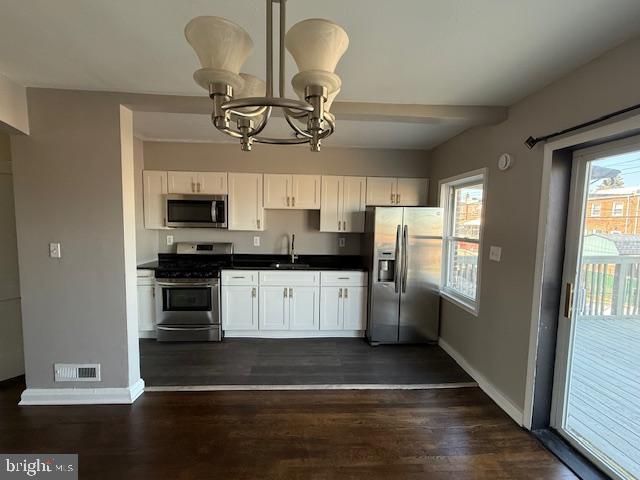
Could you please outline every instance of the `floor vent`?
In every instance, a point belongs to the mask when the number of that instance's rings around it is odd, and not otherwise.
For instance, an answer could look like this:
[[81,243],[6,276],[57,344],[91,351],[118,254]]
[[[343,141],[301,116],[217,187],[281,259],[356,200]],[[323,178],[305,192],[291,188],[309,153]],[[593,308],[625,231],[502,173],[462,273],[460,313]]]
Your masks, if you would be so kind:
[[55,382],[66,382],[71,381],[75,382],[80,381],[100,381],[100,364],[54,364]]

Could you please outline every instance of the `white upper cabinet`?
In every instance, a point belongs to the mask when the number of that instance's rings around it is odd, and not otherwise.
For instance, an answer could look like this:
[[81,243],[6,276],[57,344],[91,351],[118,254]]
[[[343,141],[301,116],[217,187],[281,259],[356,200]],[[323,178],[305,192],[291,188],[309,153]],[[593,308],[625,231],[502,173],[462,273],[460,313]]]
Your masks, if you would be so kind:
[[263,175],[250,173],[228,173],[228,189],[229,193],[228,204],[228,230],[259,231],[264,230],[263,185]]
[[227,194],[227,172],[197,172],[175,171],[168,171],[168,187],[169,193],[176,194]]
[[364,232],[364,213],[366,206],[365,200],[366,194],[366,177],[361,177],[322,176],[322,187],[320,221],[320,230],[324,232]]
[[367,189],[366,204],[378,206],[425,206],[427,203],[427,194],[428,180],[424,178],[403,178],[381,177],[367,177]]
[[357,177],[345,176],[343,184],[343,204],[342,231],[358,233],[364,232],[365,222],[366,198],[366,190],[367,186],[365,177]]
[[398,178],[397,191],[397,204],[403,206],[425,206],[427,203],[428,179],[422,178]]
[[395,201],[397,190],[397,179],[390,177],[367,177],[367,186],[366,205],[382,206],[389,206],[396,205]]
[[228,176],[227,172],[200,172],[197,177],[197,184],[199,189],[198,193],[217,195],[224,195],[228,194]]
[[167,185],[167,172],[163,171],[144,170],[143,173],[143,196],[144,224],[146,229],[164,229],[166,224],[165,217],[165,196],[168,192]]
[[291,202],[291,175],[269,174],[264,174],[264,208],[273,209],[281,209],[290,208]]
[[321,177],[317,175],[292,175],[292,179],[291,204],[291,208],[300,209],[320,209],[320,202],[321,194],[320,189],[321,181]]
[[325,232],[336,232],[341,231],[343,208],[343,191],[344,177],[338,176],[322,176],[321,183],[321,197],[320,220],[320,231]]
[[264,207],[270,209],[320,209],[320,176],[313,175],[264,174]]

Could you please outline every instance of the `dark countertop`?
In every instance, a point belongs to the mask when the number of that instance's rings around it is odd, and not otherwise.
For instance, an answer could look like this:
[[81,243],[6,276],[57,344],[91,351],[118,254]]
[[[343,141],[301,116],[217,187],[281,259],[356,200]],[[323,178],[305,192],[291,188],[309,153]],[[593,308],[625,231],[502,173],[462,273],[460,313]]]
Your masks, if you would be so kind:
[[[325,270],[330,271],[353,270],[366,271],[362,257],[355,255],[299,255],[295,262],[298,264],[308,264],[309,268],[300,268],[295,270]],[[234,254],[232,264],[222,269],[253,270],[273,270],[292,271],[293,269],[280,268],[280,269],[271,266],[275,263],[290,263],[290,255],[262,254]],[[137,269],[147,269],[154,270],[159,267],[158,261],[153,261],[138,265]]]

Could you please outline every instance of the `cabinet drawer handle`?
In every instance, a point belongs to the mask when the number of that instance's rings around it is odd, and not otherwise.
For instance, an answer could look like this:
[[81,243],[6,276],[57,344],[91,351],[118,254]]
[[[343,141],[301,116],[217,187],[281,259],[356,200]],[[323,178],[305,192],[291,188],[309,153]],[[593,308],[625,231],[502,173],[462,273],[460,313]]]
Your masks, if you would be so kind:
[[243,279],[247,277],[244,276],[232,276],[233,279]]
[[342,298],[342,288],[340,288],[338,293],[338,297],[341,298]]
[[351,278],[349,277],[338,277],[339,280],[348,280]]

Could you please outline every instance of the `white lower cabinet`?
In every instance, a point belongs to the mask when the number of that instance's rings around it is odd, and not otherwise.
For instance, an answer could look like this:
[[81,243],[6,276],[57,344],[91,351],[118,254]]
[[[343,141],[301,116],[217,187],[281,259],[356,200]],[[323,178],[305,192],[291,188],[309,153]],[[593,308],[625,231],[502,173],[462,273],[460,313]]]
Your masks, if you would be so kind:
[[260,286],[259,326],[260,330],[289,330],[289,288],[282,286]]
[[342,294],[343,310],[343,330],[366,330],[367,294],[366,287],[345,287]]
[[140,338],[144,338],[155,337],[156,326],[155,321],[155,281],[152,270],[138,270],[137,287],[138,313],[138,329]]
[[235,271],[229,270],[222,273],[222,322],[225,335],[235,336],[280,337],[359,336],[366,327],[366,272],[339,272],[297,271],[293,272],[269,271]]
[[320,287],[294,287],[289,289],[289,329],[301,331],[310,330],[319,330],[319,318],[320,310],[319,305]]
[[223,330],[258,330],[258,297],[257,293],[258,289],[257,285],[230,285],[222,287],[222,324]]

